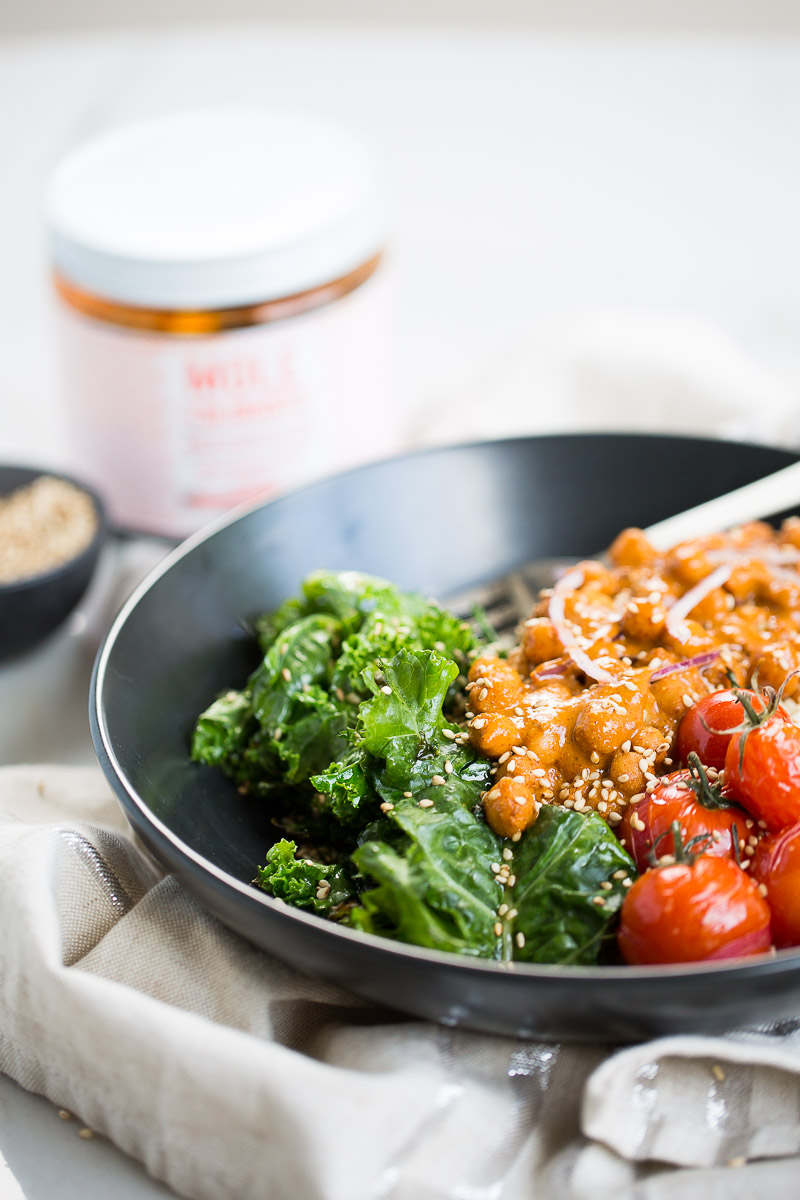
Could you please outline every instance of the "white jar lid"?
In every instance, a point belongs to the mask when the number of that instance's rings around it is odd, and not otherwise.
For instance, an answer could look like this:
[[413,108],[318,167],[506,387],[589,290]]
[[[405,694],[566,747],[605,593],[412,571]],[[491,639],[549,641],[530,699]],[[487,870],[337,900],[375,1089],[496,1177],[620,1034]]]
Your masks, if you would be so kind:
[[384,231],[374,163],[368,149],[351,133],[325,120],[283,111],[246,109],[182,112],[119,129],[69,154],[51,176],[44,199],[52,264],[68,281],[106,299],[143,307],[211,309],[252,304],[289,296],[341,278],[379,252]]

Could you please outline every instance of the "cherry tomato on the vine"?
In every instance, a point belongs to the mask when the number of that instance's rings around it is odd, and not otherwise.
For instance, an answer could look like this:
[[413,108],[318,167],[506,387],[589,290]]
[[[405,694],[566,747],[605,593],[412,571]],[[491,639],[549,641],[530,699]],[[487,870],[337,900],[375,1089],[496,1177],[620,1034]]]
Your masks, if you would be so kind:
[[692,962],[754,955],[766,951],[771,945],[770,910],[756,885],[732,859],[702,854],[694,860],[656,867],[638,878],[628,892],[622,905],[618,941],[621,952],[628,963],[634,965]]
[[800,821],[800,729],[778,712],[745,732],[734,734],[727,751],[725,766],[726,788],[731,796],[771,830],[777,831]]
[[772,913],[772,923],[773,935],[776,946],[781,947],[800,945],[800,823],[777,833],[770,834],[759,843],[752,861],[751,873],[754,879],[766,889],[766,898]]
[[704,834],[709,835],[703,846],[704,851],[713,856],[735,857],[733,826],[739,838],[744,837],[746,814],[724,794],[724,789],[710,783],[699,765],[693,768],[674,772],[662,778],[656,787],[639,801],[627,807],[618,831],[622,843],[634,859],[638,870],[643,873],[651,864],[651,852],[656,844],[660,853],[666,853],[664,841],[671,845],[668,835],[674,823],[678,823],[684,844]]
[[[734,729],[746,721],[747,715],[738,692],[732,689],[723,689],[702,697],[684,715],[678,728],[675,746],[676,757],[686,764],[690,753],[696,753],[704,765],[721,771],[724,767],[727,749]],[[743,691],[757,713],[765,710],[768,702],[763,696],[753,691]]]

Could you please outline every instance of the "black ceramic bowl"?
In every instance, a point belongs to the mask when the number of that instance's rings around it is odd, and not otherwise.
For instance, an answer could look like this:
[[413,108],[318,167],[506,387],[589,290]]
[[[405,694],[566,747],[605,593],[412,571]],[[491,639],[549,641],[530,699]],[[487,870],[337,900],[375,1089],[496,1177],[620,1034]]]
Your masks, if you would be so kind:
[[54,631],[74,609],[83,595],[93,574],[105,535],[105,518],[103,506],[98,496],[86,485],[59,472],[24,466],[0,466],[0,496],[5,496],[45,475],[62,479],[89,495],[97,512],[97,527],[91,541],[84,550],[61,565],[49,571],[13,582],[0,584],[0,661],[12,658],[30,649]]
[[219,919],[258,945],[308,973],[421,1017],[506,1034],[548,1038],[623,1040],[686,1030],[712,1032],[796,1013],[800,1004],[800,954],[790,953],[735,964],[672,968],[583,968],[476,962],[364,935],[280,904],[248,884],[276,835],[261,807],[243,796],[215,770],[188,762],[188,744],[195,717],[219,690],[243,680],[256,659],[242,623],[296,591],[301,578],[314,567],[351,568],[387,576],[402,586],[443,597],[535,558],[594,553],[627,524],[646,525],[787,465],[796,456],[768,448],[671,437],[586,435],[545,437],[464,446],[407,456],[336,477],[237,516],[184,544],[143,584],[116,620],[96,663],[90,712],[97,754],[130,820],[154,854]]

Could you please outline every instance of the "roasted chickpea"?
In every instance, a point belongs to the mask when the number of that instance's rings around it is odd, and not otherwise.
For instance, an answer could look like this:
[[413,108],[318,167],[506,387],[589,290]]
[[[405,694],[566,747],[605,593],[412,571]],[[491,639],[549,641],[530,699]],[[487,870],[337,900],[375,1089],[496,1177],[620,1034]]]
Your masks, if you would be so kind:
[[626,605],[621,622],[622,630],[626,636],[640,642],[651,643],[657,641],[663,630],[666,615],[666,611],[660,603],[653,603],[649,598],[635,597]]
[[501,711],[518,705],[523,690],[520,675],[510,663],[498,658],[483,657],[475,660],[470,669],[470,706],[475,712]]
[[551,620],[545,617],[530,618],[524,623],[522,633],[522,645],[525,656],[531,664],[538,664],[558,658],[563,655],[564,649]]
[[494,833],[501,837],[509,838],[526,829],[535,819],[538,809],[530,789],[524,784],[516,783],[509,777],[505,777],[495,782],[484,798],[484,809],[487,821]]
[[521,731],[511,718],[499,713],[488,712],[473,719],[469,727],[469,734],[472,745],[481,752],[492,757],[498,757],[510,750],[514,745],[518,744],[521,737]]
[[609,558],[617,566],[642,567],[653,562],[657,556],[657,552],[641,528],[632,527],[622,531],[613,542],[609,551]]

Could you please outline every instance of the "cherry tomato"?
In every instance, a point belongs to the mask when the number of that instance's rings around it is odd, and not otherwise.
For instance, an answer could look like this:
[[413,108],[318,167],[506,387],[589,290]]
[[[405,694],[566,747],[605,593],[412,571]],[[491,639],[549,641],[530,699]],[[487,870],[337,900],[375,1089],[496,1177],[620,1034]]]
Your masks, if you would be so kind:
[[766,889],[766,898],[772,913],[772,927],[775,944],[780,947],[800,945],[800,823],[777,833],[770,834],[760,842],[753,857],[751,873],[754,879]]
[[628,806],[619,827],[620,840],[634,859],[639,872],[644,872],[651,865],[650,852],[658,841],[660,853],[666,853],[671,844],[668,834],[674,822],[678,822],[684,844],[703,834],[711,835],[704,847],[705,852],[714,856],[735,857],[733,826],[737,827],[738,838],[744,837],[747,814],[725,797],[723,790],[686,769],[666,775],[653,790],[636,803]]
[[800,729],[778,713],[744,733],[734,734],[726,753],[725,773],[726,788],[731,796],[771,830],[777,831],[800,821]]
[[692,862],[679,862],[650,870],[636,880],[628,892],[622,906],[618,941],[621,952],[628,963],[634,965],[692,962],[754,955],[767,950],[771,944],[770,911],[756,884],[730,859],[702,854]]
[[[695,752],[705,766],[720,770],[724,768],[727,748],[732,736],[732,730],[746,721],[746,712],[736,692],[730,688],[704,695],[685,715],[679,724],[675,746],[676,757],[686,764],[690,753]],[[753,691],[747,691],[743,694],[749,699],[756,712],[762,712],[768,704],[764,697]]]

